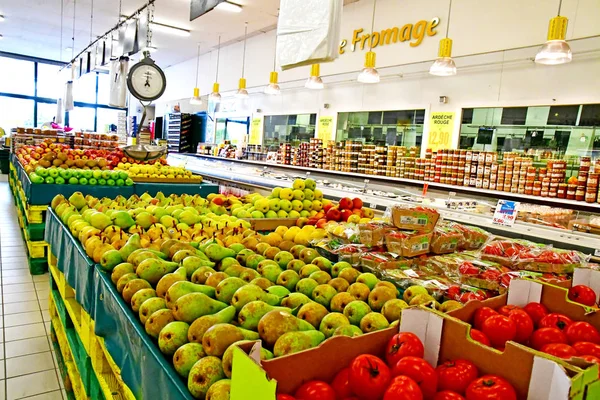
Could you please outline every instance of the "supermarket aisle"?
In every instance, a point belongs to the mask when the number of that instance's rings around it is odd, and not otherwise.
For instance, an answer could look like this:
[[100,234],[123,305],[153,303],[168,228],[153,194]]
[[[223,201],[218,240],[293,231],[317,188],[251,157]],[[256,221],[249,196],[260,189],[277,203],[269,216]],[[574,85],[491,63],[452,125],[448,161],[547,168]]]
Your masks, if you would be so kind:
[[25,398],[29,399],[60,400],[67,400],[50,340],[50,318],[48,310],[48,297],[49,291],[48,274],[40,276],[30,276],[28,268],[25,245],[21,235],[17,220],[17,215],[12,199],[6,175],[0,175],[0,226],[1,312],[2,316],[0,327],[0,400]]

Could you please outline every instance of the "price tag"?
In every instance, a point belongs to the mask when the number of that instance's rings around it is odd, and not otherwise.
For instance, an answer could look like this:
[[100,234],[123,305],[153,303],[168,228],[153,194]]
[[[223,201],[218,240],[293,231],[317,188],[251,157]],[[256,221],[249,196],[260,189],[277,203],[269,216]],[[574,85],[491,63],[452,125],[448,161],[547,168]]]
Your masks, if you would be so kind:
[[428,189],[428,183],[426,183],[423,185],[422,196],[426,196]]
[[512,227],[514,224],[517,216],[518,210],[519,202],[510,201],[504,200],[499,200],[496,207],[492,222],[495,224],[505,226]]
[[376,209],[377,208],[377,204],[373,203],[370,203],[369,207],[373,209]]

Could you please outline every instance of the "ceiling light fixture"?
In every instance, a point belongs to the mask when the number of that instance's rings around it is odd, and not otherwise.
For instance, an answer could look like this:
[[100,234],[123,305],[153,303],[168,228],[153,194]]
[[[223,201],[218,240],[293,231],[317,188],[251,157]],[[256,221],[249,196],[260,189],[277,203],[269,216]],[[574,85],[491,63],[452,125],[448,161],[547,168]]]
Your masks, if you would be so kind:
[[238,90],[235,97],[242,98],[246,98],[249,96],[248,92],[246,88],[246,80],[244,76],[245,72],[245,64],[246,50],[247,36],[248,24],[246,21],[245,26],[244,43],[243,48],[242,71],[241,77],[239,81]]
[[0,35],[0,40],[3,40],[4,38],[4,37],[1,33]]
[[572,61],[572,54],[570,46],[565,40],[566,36],[568,22],[568,18],[560,15],[562,4],[562,0],[560,0],[559,3],[558,15],[550,20],[549,25],[547,39],[546,43],[540,48],[535,57],[535,62],[539,64],[548,65],[555,65],[567,63]]
[[273,65],[273,71],[270,73],[269,84],[265,87],[264,92],[265,94],[274,95],[278,95],[282,92],[278,83],[278,74],[276,71],[276,66],[277,44],[277,36],[275,36],[275,42],[276,40],[275,47]]
[[230,12],[239,13],[242,11],[242,6],[240,5],[226,0],[226,1],[220,3],[216,6],[216,10],[217,9]]
[[152,21],[151,23],[150,21],[150,26],[156,31],[175,35],[183,37],[189,37],[191,34],[189,30],[164,24],[159,23]]
[[202,101],[200,97],[200,91],[198,85],[199,68],[200,54],[200,43],[198,43],[197,50],[197,56],[196,77],[196,81],[195,86],[193,90],[193,96],[190,100],[190,104],[193,105],[201,105]]
[[0,22],[4,22],[5,18],[4,15],[0,15]]
[[324,84],[321,77],[320,76],[320,64],[313,64],[311,67],[311,73],[305,84],[305,87],[309,89],[319,90],[324,88]]
[[[357,81],[363,83],[376,83],[380,82],[380,77],[378,72],[375,66],[376,58],[376,54],[372,50],[372,46],[373,42],[371,37],[369,40],[369,51],[365,55],[365,62],[364,67],[358,76]],[[374,31],[374,23],[376,11],[376,4],[377,0],[373,0],[373,11],[372,20],[371,35]]]
[[451,56],[452,50],[452,40],[448,36],[450,23],[452,0],[450,0],[449,5],[448,18],[446,30],[446,37],[440,40],[438,53],[438,57],[430,68],[429,73],[436,76],[451,76],[456,75],[457,69],[454,61]]
[[221,99],[221,95],[219,91],[220,87],[218,81],[219,64],[220,58],[220,49],[221,37],[219,34],[218,45],[217,53],[216,74],[215,82],[213,85],[213,90],[211,94],[210,93],[209,98],[212,102],[219,103],[220,103]]

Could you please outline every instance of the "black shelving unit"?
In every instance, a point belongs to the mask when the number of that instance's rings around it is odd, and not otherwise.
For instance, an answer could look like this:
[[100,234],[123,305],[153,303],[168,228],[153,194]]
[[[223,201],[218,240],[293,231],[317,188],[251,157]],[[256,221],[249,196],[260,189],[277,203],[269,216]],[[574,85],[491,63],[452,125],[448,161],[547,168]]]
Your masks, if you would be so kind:
[[191,127],[192,121],[191,114],[183,113],[169,113],[166,118],[167,121],[166,126],[166,136],[168,147],[168,151],[171,153],[188,153],[191,149]]

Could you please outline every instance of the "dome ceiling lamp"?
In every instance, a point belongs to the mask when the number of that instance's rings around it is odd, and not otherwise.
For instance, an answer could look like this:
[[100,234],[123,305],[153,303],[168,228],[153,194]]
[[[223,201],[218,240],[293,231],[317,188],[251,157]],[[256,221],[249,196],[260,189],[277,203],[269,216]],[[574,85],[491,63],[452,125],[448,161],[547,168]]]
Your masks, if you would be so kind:
[[548,30],[547,40],[537,53],[535,57],[535,61],[537,64],[548,65],[556,65],[568,63],[572,61],[572,54],[570,46],[566,41],[566,35],[568,22],[568,18],[560,15],[562,4],[562,0],[559,1],[558,15],[550,20]]
[[246,88],[246,80],[244,76],[245,72],[246,45],[247,39],[248,24],[246,21],[245,26],[244,43],[243,48],[242,71],[241,77],[239,80],[238,90],[236,93],[236,97],[241,98],[245,98],[250,97]]
[[450,23],[452,0],[450,0],[449,4],[448,19],[446,29],[446,37],[440,40],[438,55],[438,57],[430,68],[429,73],[436,76],[451,76],[456,75],[457,69],[454,61],[451,55],[452,51],[452,40],[448,36]]
[[213,85],[213,90],[209,97],[210,100],[215,103],[220,103],[221,101],[221,95],[219,91],[220,87],[219,83],[218,82],[219,64],[220,58],[220,51],[221,37],[219,34],[218,43],[217,55],[216,72],[215,82]]
[[315,90],[319,90],[324,88],[324,84],[321,77],[320,76],[320,64],[316,63],[318,64],[313,64],[311,67],[311,73],[305,84],[306,88]]
[[357,81],[363,83],[376,83],[380,82],[380,77],[378,72],[375,67],[376,59],[376,54],[372,50],[372,46],[373,42],[372,37],[374,30],[374,23],[376,11],[376,6],[377,0],[373,0],[373,10],[371,32],[371,38],[369,38],[369,51],[365,55],[365,62],[364,67],[358,76]]

